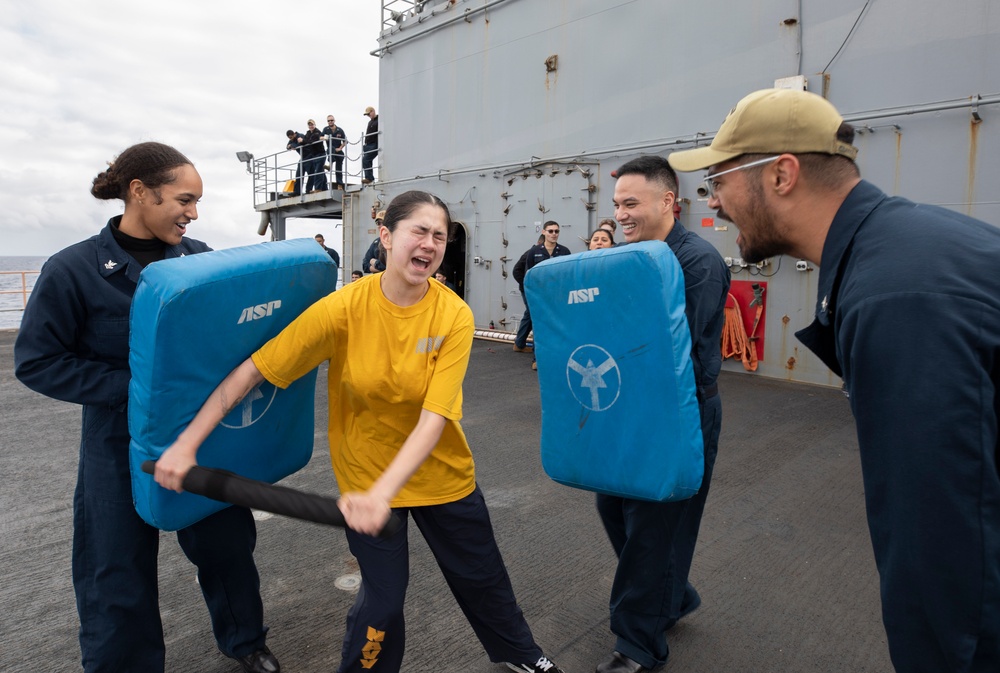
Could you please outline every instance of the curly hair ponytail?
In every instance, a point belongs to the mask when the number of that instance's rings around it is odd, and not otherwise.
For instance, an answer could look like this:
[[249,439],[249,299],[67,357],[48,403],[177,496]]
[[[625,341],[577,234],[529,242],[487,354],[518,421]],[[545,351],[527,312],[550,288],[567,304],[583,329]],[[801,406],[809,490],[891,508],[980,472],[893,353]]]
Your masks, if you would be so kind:
[[173,147],[158,142],[144,142],[132,146],[120,153],[107,169],[101,172],[94,178],[91,192],[94,197],[104,200],[120,199],[126,202],[130,183],[137,179],[152,190],[176,180],[174,169],[184,165],[193,165],[188,158]]

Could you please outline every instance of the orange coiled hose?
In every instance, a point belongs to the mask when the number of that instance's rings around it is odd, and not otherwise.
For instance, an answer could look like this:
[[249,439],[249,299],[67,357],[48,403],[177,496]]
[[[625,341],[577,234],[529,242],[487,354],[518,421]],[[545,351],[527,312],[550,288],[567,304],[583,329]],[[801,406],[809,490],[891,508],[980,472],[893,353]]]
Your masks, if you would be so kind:
[[748,371],[757,371],[758,361],[755,347],[751,342],[747,335],[739,306],[737,301],[733,295],[729,293],[724,310],[725,322],[721,342],[721,351],[723,359],[734,357],[739,357],[742,361],[744,368]]

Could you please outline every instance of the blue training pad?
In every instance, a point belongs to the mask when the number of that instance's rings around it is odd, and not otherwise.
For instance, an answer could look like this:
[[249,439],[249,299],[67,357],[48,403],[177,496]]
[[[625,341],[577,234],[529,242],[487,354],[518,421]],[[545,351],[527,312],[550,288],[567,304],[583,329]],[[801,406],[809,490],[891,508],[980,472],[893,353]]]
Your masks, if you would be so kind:
[[[311,239],[298,239],[190,255],[149,264],[141,274],[131,307],[129,413],[131,475],[135,508],[144,521],[165,531],[184,528],[228,505],[199,496],[165,490],[139,468],[144,460],[156,460],[176,439],[224,377],[313,303],[336,288],[337,268],[324,249]],[[302,468],[309,461],[313,449],[315,370],[282,391],[266,381],[248,394],[201,446],[198,456],[198,464],[229,470],[250,478],[274,482]]]
[[669,501],[690,498],[700,488],[704,465],[700,418],[691,359],[691,337],[685,314],[684,275],[672,251],[664,242],[646,242],[550,259],[533,267],[526,275],[524,283],[532,320],[542,406],[541,456],[543,467],[552,480],[569,486],[617,496],[652,501]]

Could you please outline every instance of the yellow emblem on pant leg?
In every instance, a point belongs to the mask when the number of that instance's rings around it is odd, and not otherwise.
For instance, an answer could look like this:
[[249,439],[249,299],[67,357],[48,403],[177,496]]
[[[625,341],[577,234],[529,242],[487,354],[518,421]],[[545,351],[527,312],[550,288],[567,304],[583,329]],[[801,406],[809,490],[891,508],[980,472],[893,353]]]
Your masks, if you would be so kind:
[[367,630],[367,636],[368,642],[362,649],[362,655],[361,664],[363,668],[368,669],[372,668],[376,662],[377,658],[381,651],[381,646],[379,643],[384,640],[385,632],[381,631],[369,626]]

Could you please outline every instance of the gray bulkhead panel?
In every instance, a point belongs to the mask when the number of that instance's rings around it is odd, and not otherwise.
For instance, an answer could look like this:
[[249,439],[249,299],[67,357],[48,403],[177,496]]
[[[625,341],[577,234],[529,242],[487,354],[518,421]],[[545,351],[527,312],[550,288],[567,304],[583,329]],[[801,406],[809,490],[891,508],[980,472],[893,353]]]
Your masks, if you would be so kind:
[[[992,0],[968,0],[947,5],[929,0],[761,1],[756,2],[623,0],[463,0],[430,4],[381,35],[380,82],[381,173],[374,189],[382,204],[406,189],[426,189],[444,198],[465,234],[465,297],[475,312],[477,327],[515,330],[523,307],[511,270],[518,257],[536,241],[541,223],[551,218],[562,224],[561,242],[577,252],[600,218],[613,215],[613,169],[634,156],[690,147],[715,131],[731,107],[748,92],[775,85],[775,79],[802,75],[810,90],[825,95],[862,131],[857,140],[861,175],[889,193],[952,208],[1000,225],[1000,85],[1000,13]],[[739,269],[733,279],[767,281],[764,355],[758,374],[830,386],[840,382],[795,340],[793,332],[811,322],[819,271],[796,271],[795,259],[783,258],[763,269]],[[739,257],[735,226],[718,220],[694,192],[701,175],[681,175],[682,223],[708,239],[725,257]],[[987,102],[978,108],[932,109],[937,102],[961,102],[978,94]],[[370,239],[370,216],[359,208],[355,241]],[[743,371],[739,363],[726,362],[725,368]]]

